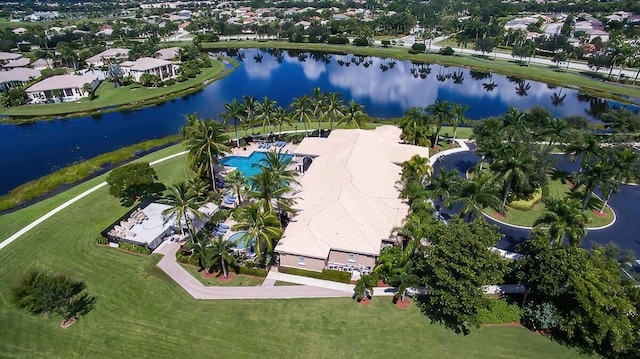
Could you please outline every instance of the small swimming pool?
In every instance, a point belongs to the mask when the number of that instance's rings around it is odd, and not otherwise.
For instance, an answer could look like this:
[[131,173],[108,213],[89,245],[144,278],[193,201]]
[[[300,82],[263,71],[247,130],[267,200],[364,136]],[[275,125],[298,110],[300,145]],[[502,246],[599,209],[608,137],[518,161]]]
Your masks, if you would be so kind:
[[[238,250],[245,250],[245,243],[244,241],[240,241],[242,238],[246,233],[247,232],[237,232],[228,237],[227,241],[233,244],[233,249]],[[250,244],[253,244],[253,240],[252,243]]]
[[[248,178],[261,172],[261,168],[257,166],[252,165],[257,164],[262,160],[266,158],[266,153],[259,151],[254,151],[249,157],[237,156],[230,156],[222,158],[220,161],[223,165],[232,167],[236,167],[246,178]],[[284,157],[289,163],[295,155],[289,154],[281,154],[280,156]]]

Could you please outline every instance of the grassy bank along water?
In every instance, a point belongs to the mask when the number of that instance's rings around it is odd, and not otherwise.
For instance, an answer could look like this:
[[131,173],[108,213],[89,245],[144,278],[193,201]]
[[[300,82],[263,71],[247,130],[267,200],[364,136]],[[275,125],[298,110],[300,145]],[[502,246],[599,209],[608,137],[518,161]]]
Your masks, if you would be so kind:
[[279,48],[287,50],[314,51],[371,56],[386,57],[417,62],[436,63],[448,66],[459,66],[471,68],[478,71],[483,71],[532,80],[569,88],[578,88],[583,92],[596,97],[609,98],[624,102],[630,102],[626,97],[640,98],[640,87],[604,82],[571,70],[567,72],[559,71],[553,66],[538,65],[522,66],[513,61],[474,56],[465,53],[446,56],[435,53],[410,54],[407,48],[360,47],[351,45],[338,45],[282,42],[274,41],[222,41],[224,42],[203,43],[202,47],[208,50],[230,48]]
[[237,67],[237,62],[232,70],[224,71],[225,65],[220,61],[212,59],[212,67],[202,69],[201,73],[194,78],[168,86],[157,88],[147,88],[136,83],[114,89],[113,84],[105,81],[96,90],[96,97],[93,101],[86,98],[77,101],[53,104],[38,104],[7,108],[0,108],[0,115],[9,116],[1,122],[18,123],[31,122],[45,119],[49,120],[55,117],[77,117],[138,108],[158,104],[196,92],[205,87],[213,81],[217,80],[229,74]]

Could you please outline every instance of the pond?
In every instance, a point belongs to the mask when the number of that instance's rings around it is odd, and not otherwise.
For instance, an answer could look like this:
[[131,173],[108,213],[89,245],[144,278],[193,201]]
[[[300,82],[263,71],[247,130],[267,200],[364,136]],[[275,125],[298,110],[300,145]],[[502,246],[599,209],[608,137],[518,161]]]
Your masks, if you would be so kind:
[[294,97],[310,94],[313,88],[319,87],[324,91],[340,92],[345,101],[353,99],[365,106],[365,112],[372,116],[384,118],[400,117],[405,110],[413,106],[424,107],[434,102],[437,98],[470,105],[467,117],[474,119],[503,114],[510,105],[524,110],[538,104],[547,108],[556,116],[581,115],[595,121],[595,116],[609,106],[619,106],[619,103],[585,96],[572,89],[555,87],[542,83],[471,71],[465,68],[423,64],[372,57],[291,51],[246,49],[248,50],[228,50],[227,54],[241,60],[240,67],[230,75],[198,92],[160,105],[132,111],[105,114],[100,116],[48,121],[22,125],[0,124],[0,165],[3,175],[0,184],[0,195],[19,185],[74,163],[129,145],[178,133],[180,128],[185,122],[184,115],[196,112],[203,118],[217,117],[226,102],[247,95],[261,99],[266,96],[286,107]]

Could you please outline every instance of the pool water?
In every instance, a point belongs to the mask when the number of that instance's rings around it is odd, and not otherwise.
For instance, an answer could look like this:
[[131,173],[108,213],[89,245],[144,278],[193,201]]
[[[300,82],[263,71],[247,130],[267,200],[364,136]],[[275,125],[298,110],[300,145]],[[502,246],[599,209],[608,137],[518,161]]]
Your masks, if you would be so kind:
[[[259,151],[254,151],[249,157],[237,156],[231,156],[225,157],[220,160],[221,163],[226,166],[235,167],[247,178],[260,173],[262,168],[252,165],[257,164],[262,160],[266,158],[266,153]],[[288,163],[295,155],[287,154],[281,154],[286,160]]]
[[233,249],[239,250],[243,250],[245,249],[245,245],[244,241],[238,243],[238,239],[239,240],[244,236],[246,232],[237,232],[228,237],[227,241],[233,244]]

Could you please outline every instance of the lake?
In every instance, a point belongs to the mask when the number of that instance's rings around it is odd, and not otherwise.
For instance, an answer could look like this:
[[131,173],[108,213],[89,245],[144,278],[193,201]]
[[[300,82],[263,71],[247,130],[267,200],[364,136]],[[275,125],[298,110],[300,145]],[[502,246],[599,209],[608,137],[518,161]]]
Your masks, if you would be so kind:
[[345,102],[352,99],[365,106],[365,112],[374,117],[389,118],[400,117],[406,109],[415,106],[425,107],[438,99],[471,105],[466,117],[476,119],[503,114],[511,105],[523,110],[538,105],[548,108],[555,116],[580,115],[594,121],[597,114],[610,106],[620,106],[615,102],[582,95],[576,90],[551,86],[543,83],[472,71],[464,68],[422,64],[371,57],[290,51],[248,49],[244,50],[230,50],[224,53],[241,60],[239,68],[227,77],[208,86],[201,91],[160,105],[133,111],[108,113],[100,116],[48,121],[22,125],[0,124],[0,165],[3,175],[0,184],[0,194],[4,194],[19,185],[74,163],[129,145],[178,133],[184,122],[184,115],[196,112],[203,118],[215,118],[223,109],[224,103],[247,94],[261,99],[266,96],[286,107],[294,97],[310,94],[313,88],[320,87],[323,91],[340,92]]

